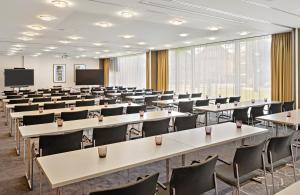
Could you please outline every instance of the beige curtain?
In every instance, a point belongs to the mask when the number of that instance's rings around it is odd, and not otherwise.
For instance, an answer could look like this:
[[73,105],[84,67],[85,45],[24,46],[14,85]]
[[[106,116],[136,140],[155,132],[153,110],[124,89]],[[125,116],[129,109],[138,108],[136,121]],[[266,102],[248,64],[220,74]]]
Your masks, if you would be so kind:
[[109,86],[109,67],[111,63],[111,59],[110,58],[107,58],[103,59],[103,66],[104,72],[103,70],[104,74],[104,86],[107,86],[105,87]]
[[161,51],[157,51],[157,90],[162,91],[164,91],[168,89],[169,73],[168,50],[159,50]]
[[292,63],[292,32],[277,34],[272,35],[271,54],[271,88],[272,100],[277,101],[289,101],[293,100],[293,75],[292,70],[293,72]]

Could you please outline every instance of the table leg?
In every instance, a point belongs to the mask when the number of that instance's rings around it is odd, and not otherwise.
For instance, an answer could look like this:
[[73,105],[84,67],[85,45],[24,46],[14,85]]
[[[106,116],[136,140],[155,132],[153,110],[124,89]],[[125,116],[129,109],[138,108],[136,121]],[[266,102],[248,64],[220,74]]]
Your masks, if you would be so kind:
[[205,126],[207,126],[208,122],[208,112],[205,112]]
[[169,159],[166,159],[166,182],[169,182],[170,175],[169,168]]
[[185,154],[184,154],[180,157],[182,157],[182,166],[185,166]]
[[280,135],[279,134],[279,125],[277,124],[275,125],[276,131],[276,136]]
[[20,134],[18,126],[16,130],[17,131],[16,134],[16,152],[19,157],[20,153]]
[[32,141],[29,137],[26,141],[27,147],[27,162],[25,166],[26,166],[25,174],[27,181],[28,185],[31,191],[33,188],[33,155],[32,151],[34,150]]

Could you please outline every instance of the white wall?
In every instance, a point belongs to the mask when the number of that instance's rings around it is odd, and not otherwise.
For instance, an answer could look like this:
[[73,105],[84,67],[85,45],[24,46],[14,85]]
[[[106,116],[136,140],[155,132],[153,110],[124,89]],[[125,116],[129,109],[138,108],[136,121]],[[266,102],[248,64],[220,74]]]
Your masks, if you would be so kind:
[[[70,87],[75,86],[74,77],[74,64],[85,64],[87,69],[99,69],[99,59],[90,59],[86,58],[78,59],[64,59],[44,56],[36,57],[30,57],[24,56],[24,68],[34,69],[35,78],[34,82],[35,86],[30,87],[34,89],[51,87],[54,85],[61,85],[66,87]],[[0,72],[1,70],[0,77],[0,91],[4,90],[4,69],[7,69],[17,67],[23,67],[23,60],[21,56],[12,56],[14,57],[6,56],[0,56]],[[66,83],[53,83],[53,64],[66,64]]]

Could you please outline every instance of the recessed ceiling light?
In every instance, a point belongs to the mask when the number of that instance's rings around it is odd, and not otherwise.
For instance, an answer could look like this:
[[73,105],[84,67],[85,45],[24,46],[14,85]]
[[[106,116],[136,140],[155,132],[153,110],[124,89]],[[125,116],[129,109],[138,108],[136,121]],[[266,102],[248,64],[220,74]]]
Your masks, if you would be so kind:
[[216,37],[209,37],[208,39],[212,41],[216,40]]
[[24,50],[21,48],[10,48],[11,51],[16,51],[14,52],[19,51]]
[[103,52],[107,53],[111,51],[109,50],[103,50]]
[[154,50],[156,48],[152,47],[149,47],[150,50]]
[[65,44],[68,44],[72,42],[65,40],[61,40],[57,42]]
[[104,44],[100,43],[93,43],[94,46],[102,46]]
[[77,59],[81,57],[79,56],[75,56],[76,59],[77,57]]
[[74,35],[66,37],[73,40],[78,40],[82,39],[82,37]]
[[73,4],[69,1],[63,0],[50,0],[50,3],[57,7],[62,8],[68,7],[72,5]]
[[119,37],[126,39],[130,39],[134,37],[134,35],[126,34],[124,35],[120,35]]
[[187,44],[191,44],[191,41],[186,41],[183,43]]
[[18,37],[18,39],[24,41],[29,41],[34,39],[30,37],[26,37],[24,36],[22,37]]
[[77,48],[78,51],[85,51],[87,49],[81,48]]
[[7,53],[7,56],[11,56],[15,54],[14,53]]
[[215,26],[211,26],[207,27],[207,30],[213,31],[217,31],[221,29],[221,27]]
[[127,18],[132,18],[132,17],[137,15],[137,13],[129,10],[121,10],[123,11],[119,11],[117,14],[122,17]]
[[40,35],[40,33],[28,31],[29,32],[22,32],[21,34],[25,35],[26,36],[36,36]]
[[125,45],[122,47],[126,48],[130,48],[132,46],[128,45]]
[[100,54],[102,52],[95,52],[95,54]]
[[36,53],[31,56],[36,57],[37,57],[43,54],[41,53]]
[[95,57],[97,56],[93,57],[94,59],[98,59],[100,57]]
[[175,25],[181,25],[187,21],[184,20],[179,18],[175,18],[175,19],[169,21],[170,24]]
[[237,33],[242,36],[248,35],[250,33],[246,31],[241,32]]
[[179,36],[184,37],[186,37],[190,35],[186,33],[182,33],[180,34],[179,35]]
[[57,49],[57,47],[51,46],[47,47],[47,48],[52,50]]
[[80,57],[86,57],[86,55],[80,55]]
[[27,27],[33,30],[35,30],[39,31],[47,29],[45,26],[35,24],[33,25],[28,25]]
[[146,42],[139,42],[136,44],[141,45],[146,45]]
[[38,18],[44,21],[52,21],[58,18],[54,17],[56,16],[46,15],[40,15],[36,17],[38,17]]
[[98,26],[104,28],[108,28],[113,26],[113,24],[109,22],[105,21],[101,21],[96,23],[93,25]]
[[43,51],[48,52],[52,51],[49,49],[44,49]]
[[165,44],[164,47],[171,47],[171,45],[169,44]]
[[17,44],[15,45],[11,45],[14,47],[20,48],[27,47],[25,45]]

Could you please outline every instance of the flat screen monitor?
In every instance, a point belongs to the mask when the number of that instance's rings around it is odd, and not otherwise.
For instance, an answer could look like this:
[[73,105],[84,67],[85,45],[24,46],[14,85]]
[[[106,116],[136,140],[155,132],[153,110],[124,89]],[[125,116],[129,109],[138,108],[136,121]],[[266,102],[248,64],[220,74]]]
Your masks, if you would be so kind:
[[34,70],[32,69],[5,69],[4,72],[4,82],[6,87],[21,86],[30,86],[34,85]]
[[103,70],[101,69],[87,69],[85,70],[80,69],[76,70],[76,85],[103,85],[104,83],[104,79]]

